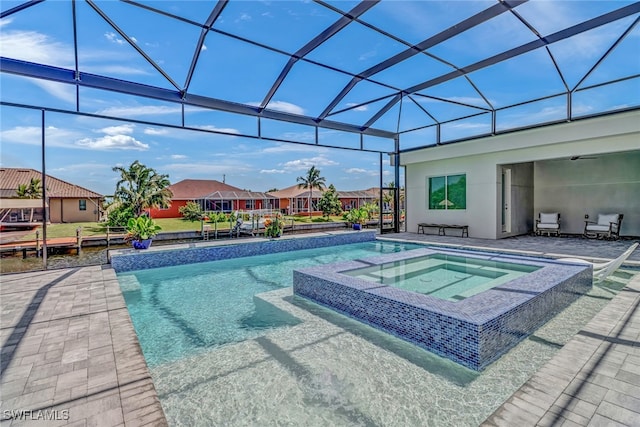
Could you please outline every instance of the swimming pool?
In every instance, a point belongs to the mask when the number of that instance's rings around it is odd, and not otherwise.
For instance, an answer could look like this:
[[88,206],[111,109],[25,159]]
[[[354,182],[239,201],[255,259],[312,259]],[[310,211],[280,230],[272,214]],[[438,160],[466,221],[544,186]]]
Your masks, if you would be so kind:
[[278,327],[295,325],[299,322],[296,318],[254,298],[256,294],[292,285],[292,271],[296,268],[319,265],[380,254],[408,250],[423,247],[418,245],[377,242],[366,242],[336,246],[230,259],[119,273],[118,278],[129,311],[147,362],[151,366],[197,353],[209,348],[253,338]]
[[[253,300],[267,303],[301,322],[287,327],[269,327],[251,332],[247,339],[195,348],[193,352],[176,353],[155,360],[145,351],[153,381],[170,426],[251,425],[360,426],[373,425],[385,426],[408,425],[471,427],[477,426],[501,404],[607,303],[616,289],[596,287],[498,360],[479,373],[417,348],[410,343],[291,294],[291,284],[274,284],[266,261],[259,269],[272,287],[263,282],[267,291],[256,296]],[[133,292],[127,297],[149,299],[150,291],[137,277],[155,272],[148,270],[117,274],[124,292]],[[171,279],[175,286],[197,269],[197,264],[177,267]],[[150,346],[169,347],[161,338],[143,344],[147,350]],[[240,270],[254,261],[237,259]],[[366,258],[379,253],[366,251],[357,257]],[[146,330],[136,327],[141,342]],[[144,311],[131,315],[135,323]],[[223,300],[215,299],[209,305],[220,305]],[[233,280],[233,286],[240,286],[243,280]],[[165,283],[161,296],[171,284]],[[327,262],[336,261],[329,255]],[[409,244],[404,249],[417,247]]]
[[379,284],[396,287],[451,301],[459,301],[500,285],[541,268],[541,266],[517,264],[518,263],[464,257],[458,255],[434,254],[421,257],[416,257],[344,271],[343,274]]

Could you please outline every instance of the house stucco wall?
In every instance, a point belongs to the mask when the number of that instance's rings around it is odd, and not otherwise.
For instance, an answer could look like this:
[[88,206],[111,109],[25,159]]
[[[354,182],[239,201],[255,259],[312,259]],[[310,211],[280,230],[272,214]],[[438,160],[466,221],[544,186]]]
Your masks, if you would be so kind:
[[[562,232],[581,233],[584,225],[584,214],[590,214],[593,219],[600,211],[625,213],[621,235],[640,236],[640,111],[624,113],[543,127],[486,138],[408,152],[401,154],[400,164],[406,166],[407,206],[407,230],[415,232],[419,222],[459,224],[469,225],[469,236],[494,239],[525,233],[532,229],[534,218],[540,210],[552,210],[562,212]],[[429,177],[456,174],[467,174],[467,209],[458,211],[428,210],[426,204],[428,187],[425,180]],[[501,169],[503,165],[513,165],[515,174],[512,178],[512,191],[514,215],[511,233],[503,233],[501,225]],[[598,157],[594,159],[568,160],[573,156]]]
[[[53,223],[98,222],[100,217],[98,205],[96,207],[97,200],[86,198],[49,198],[49,220]],[[79,208],[79,200],[86,200],[86,210],[82,212]]]

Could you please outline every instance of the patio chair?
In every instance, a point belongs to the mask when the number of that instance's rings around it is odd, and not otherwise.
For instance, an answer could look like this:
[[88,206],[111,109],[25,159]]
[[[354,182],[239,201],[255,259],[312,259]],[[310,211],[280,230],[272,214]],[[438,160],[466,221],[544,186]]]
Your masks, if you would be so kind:
[[639,243],[633,243],[626,251],[616,258],[610,261],[602,263],[595,263],[585,260],[577,258],[563,258],[558,260],[561,261],[592,265],[593,271],[593,277],[595,282],[599,282],[604,280],[618,269],[634,251],[639,245]]
[[536,219],[535,230],[535,234],[539,236],[545,233],[549,236],[553,233],[557,236],[561,235],[560,234],[560,213],[543,213],[541,212],[538,219]]
[[597,222],[585,220],[584,236],[587,238],[604,238],[612,240],[615,240],[619,239],[619,232],[624,214],[619,214],[614,213],[610,214],[599,214]]

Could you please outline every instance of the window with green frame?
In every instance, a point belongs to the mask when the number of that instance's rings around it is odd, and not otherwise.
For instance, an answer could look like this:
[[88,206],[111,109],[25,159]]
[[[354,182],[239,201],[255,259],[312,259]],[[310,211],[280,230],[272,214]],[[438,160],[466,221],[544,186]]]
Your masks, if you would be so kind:
[[82,199],[80,199],[79,202],[79,210],[82,211],[86,211],[86,200]]
[[433,210],[461,210],[466,209],[466,174],[452,175],[427,178],[427,182],[428,192],[427,196],[428,204],[428,209]]

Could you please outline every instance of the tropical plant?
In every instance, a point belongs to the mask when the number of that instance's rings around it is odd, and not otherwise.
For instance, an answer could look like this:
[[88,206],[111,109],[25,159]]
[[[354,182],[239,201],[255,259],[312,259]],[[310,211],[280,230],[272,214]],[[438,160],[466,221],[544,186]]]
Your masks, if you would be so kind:
[[315,168],[313,165],[307,172],[306,176],[301,176],[297,177],[298,187],[300,188],[309,189],[308,198],[308,207],[309,219],[312,215],[311,206],[311,201],[312,197],[313,189],[316,188],[321,191],[326,187],[325,184],[326,178],[320,176],[320,170]]
[[106,208],[107,220],[106,222],[108,226],[113,227],[125,227],[128,223],[129,219],[134,218],[135,214],[132,207],[124,205],[118,202],[114,202],[109,204]]
[[199,204],[192,201],[188,201],[186,205],[179,208],[179,212],[185,220],[190,221],[198,221],[203,218],[204,214]]
[[41,180],[38,178],[31,178],[29,184],[20,184],[16,190],[17,198],[26,199],[38,199],[42,198],[42,189]]
[[362,207],[352,209],[344,214],[343,217],[348,223],[354,224],[358,224],[363,225],[369,217],[367,210]]
[[341,203],[338,197],[337,191],[334,185],[330,184],[327,190],[323,194],[322,198],[318,202],[318,208],[323,212],[323,217],[327,218],[331,215],[340,215],[342,212],[342,208]]
[[136,218],[130,218],[126,227],[127,233],[125,236],[125,241],[140,241],[149,239],[155,236],[162,228],[156,224],[154,220],[145,215],[143,215]]
[[169,207],[172,195],[171,191],[167,187],[171,184],[168,179],[168,175],[159,174],[152,168],[147,167],[136,160],[127,168],[117,166],[112,168],[113,171],[120,173],[120,179],[116,184],[116,190],[114,194],[114,199],[126,206],[131,207],[136,217],[140,216],[145,209],[158,207],[165,208]]
[[283,218],[281,214],[277,213],[271,218],[266,218],[264,223],[265,225],[265,237],[270,237],[272,238],[281,236],[283,232]]
[[373,216],[379,212],[379,208],[378,204],[370,202],[366,203],[361,206],[361,209],[364,209],[367,213],[369,218],[373,217]]
[[216,224],[220,222],[230,221],[229,220],[228,215],[222,212],[209,212],[207,215],[209,222]]

